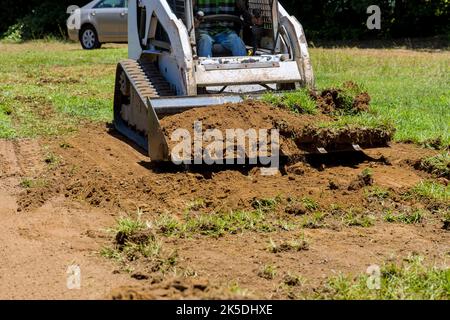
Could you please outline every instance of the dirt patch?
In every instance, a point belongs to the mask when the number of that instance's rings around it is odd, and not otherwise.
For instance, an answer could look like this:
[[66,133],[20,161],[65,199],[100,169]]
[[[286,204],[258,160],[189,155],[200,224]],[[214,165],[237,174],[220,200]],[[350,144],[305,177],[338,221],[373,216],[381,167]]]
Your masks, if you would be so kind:
[[[322,164],[319,171],[313,164],[303,161],[287,165],[283,174],[269,178],[261,176],[260,171],[247,168],[215,171],[213,167],[205,167],[202,172],[187,172],[180,168],[170,167],[153,167],[146,156],[136,152],[133,148],[111,135],[103,128],[87,126],[84,131],[64,141],[72,148],[62,148],[60,140],[48,141],[52,152],[61,158],[61,164],[38,177],[47,181],[46,187],[24,189],[19,196],[18,206],[23,210],[34,210],[54,196],[61,195],[68,199],[81,201],[97,208],[109,208],[119,212],[133,212],[138,208],[145,212],[153,214],[162,214],[169,211],[182,214],[191,203],[201,198],[205,202],[200,211],[240,209],[251,208],[253,199],[273,198],[280,194],[286,197],[301,197],[306,194],[315,197],[322,197],[324,202],[346,203],[351,202],[351,195],[341,194],[366,167],[373,171],[375,182],[401,189],[406,186],[412,186],[420,181],[418,174],[405,162],[409,155],[419,149],[413,146],[407,151],[403,151],[408,145],[394,145],[390,148],[372,150],[373,159],[389,158],[391,165],[365,160],[361,163],[352,164],[352,167],[341,167],[337,161]],[[399,180],[392,176],[394,172],[403,179]],[[329,188],[331,180],[335,187]],[[329,196],[324,197],[323,192]]]
[[[300,162],[289,166],[284,174],[270,177],[263,176],[255,169],[214,170],[206,168],[201,172],[188,172],[172,167],[154,167],[146,157],[103,126],[88,125],[71,137],[46,139],[39,143],[62,160],[54,167],[45,163],[42,150],[27,140],[16,146],[17,153],[5,152],[0,162],[9,172],[2,176],[1,199],[7,201],[9,221],[4,227],[18,223],[22,249],[14,245],[16,236],[7,237],[13,230],[4,231],[2,241],[12,250],[25,256],[10,255],[3,265],[11,266],[34,253],[21,250],[29,245],[38,253],[37,246],[45,246],[51,265],[57,265],[59,269],[36,275],[39,284],[64,277],[67,266],[75,257],[82,265],[89,287],[80,293],[84,297],[101,297],[119,299],[203,299],[228,297],[278,299],[298,297],[281,285],[294,274],[305,277],[312,288],[323,285],[323,278],[334,275],[333,270],[351,274],[364,273],[368,265],[389,260],[393,254],[400,259],[415,251],[430,259],[437,259],[448,250],[448,231],[442,229],[442,220],[431,215],[419,225],[386,224],[383,219],[384,210],[425,210],[421,202],[402,199],[401,194],[431,175],[415,170],[406,160],[433,156],[432,151],[402,144],[393,144],[390,148],[370,149],[370,156],[375,159],[385,158],[381,162],[368,159],[356,162],[334,161],[318,169],[309,162]],[[164,236],[169,231],[154,224],[168,216],[181,223],[236,212],[253,212],[255,207],[265,213],[258,216],[257,229],[252,229],[252,222],[246,219],[244,228],[215,238],[209,237],[207,231],[215,227],[207,219],[199,228],[204,232],[181,238]],[[126,260],[126,266],[98,255],[103,248],[131,241],[138,245],[147,245],[153,234],[161,243],[161,252],[177,252],[175,270],[186,275],[172,279],[173,272],[165,273],[155,269],[152,261],[135,255],[138,260]],[[135,217],[138,209],[145,224],[152,227],[150,231],[135,234],[130,238],[115,239],[116,235],[103,231],[115,227],[115,219],[130,215]],[[390,191],[387,199],[376,193],[368,198],[369,186],[351,192],[346,189],[366,169],[371,169],[374,186]],[[23,189],[20,185],[21,176],[46,180],[48,185]],[[265,266],[272,266],[276,273],[270,281],[257,275]],[[43,293],[45,297],[73,297],[74,293],[55,290]],[[278,246],[289,245],[289,250],[268,250],[272,241]],[[369,228],[363,227],[366,217],[372,215],[376,218]],[[18,277],[10,277],[6,285],[12,288]],[[35,257],[33,268],[42,264],[42,259]],[[198,285],[197,278],[210,280],[206,284]],[[13,171],[17,181],[8,182]],[[300,245],[308,250],[292,250]],[[17,206],[24,208],[18,217]],[[37,297],[42,289],[33,289]],[[11,170],[11,165],[23,169]],[[235,220],[220,220],[230,224]],[[32,168],[41,168],[33,174]]]
[[158,282],[145,286],[122,287],[113,290],[107,297],[108,299],[117,300],[190,300],[215,299],[235,299],[242,298],[239,295],[233,294],[229,291],[212,286],[207,279],[171,279],[158,283]]

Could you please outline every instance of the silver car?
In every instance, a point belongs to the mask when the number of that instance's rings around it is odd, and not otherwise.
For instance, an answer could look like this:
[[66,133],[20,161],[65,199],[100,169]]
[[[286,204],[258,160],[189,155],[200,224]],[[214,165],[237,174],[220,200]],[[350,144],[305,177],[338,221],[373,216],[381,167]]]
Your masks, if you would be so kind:
[[74,41],[80,41],[83,48],[88,50],[100,48],[102,43],[111,42],[119,43],[127,41],[128,0],[94,0],[78,10],[72,11],[67,23],[69,38]]

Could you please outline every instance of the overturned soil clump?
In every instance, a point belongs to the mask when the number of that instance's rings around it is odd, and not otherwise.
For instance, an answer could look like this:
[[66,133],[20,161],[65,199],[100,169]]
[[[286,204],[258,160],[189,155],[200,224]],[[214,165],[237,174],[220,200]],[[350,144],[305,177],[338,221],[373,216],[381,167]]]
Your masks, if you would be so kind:
[[350,81],[344,83],[341,88],[334,88],[326,89],[321,92],[313,91],[310,92],[311,97],[315,100],[318,108],[325,114],[355,114],[369,111],[371,98],[369,94],[361,89],[359,85]]

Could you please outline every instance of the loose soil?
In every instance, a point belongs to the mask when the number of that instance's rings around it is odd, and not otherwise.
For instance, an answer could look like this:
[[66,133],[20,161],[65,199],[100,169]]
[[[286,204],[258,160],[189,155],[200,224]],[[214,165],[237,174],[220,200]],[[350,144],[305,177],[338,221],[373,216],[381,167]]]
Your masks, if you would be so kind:
[[[369,265],[401,260],[412,253],[421,254],[429,262],[444,263],[449,252],[450,235],[438,217],[430,214],[423,223],[410,225],[385,223],[381,211],[387,207],[428,209],[420,200],[405,199],[400,196],[424,179],[433,179],[432,175],[415,169],[411,164],[437,152],[405,144],[393,144],[389,147],[367,150],[368,157],[334,156],[322,162],[315,159],[290,163],[277,176],[263,176],[257,168],[231,168],[224,170],[205,168],[191,172],[169,166],[155,166],[142,152],[105,125],[87,125],[77,133],[69,137],[32,140],[0,141],[0,212],[3,220],[0,229],[2,263],[0,267],[0,298],[63,299],[140,299],[262,298],[302,298],[292,292],[310,292],[323,285],[326,278],[337,273],[356,274],[364,273]],[[300,225],[302,218],[311,218],[313,213],[303,206],[293,205],[289,200],[309,198],[317,202],[321,211],[330,213],[320,227],[293,231],[278,229],[272,232],[245,231],[216,238],[198,235],[186,238],[168,237],[156,234],[165,250],[178,252],[176,273],[149,272],[142,261],[131,261],[127,266],[99,255],[102,248],[113,246],[117,235],[108,232],[118,218],[129,215],[136,217],[136,211],[150,224],[165,214],[180,220],[187,214],[214,214],[236,210],[254,210],[255,199],[281,198],[271,214]],[[180,124],[168,118],[163,121],[168,132],[178,127],[192,126],[192,119],[202,120],[205,127],[232,127],[245,121],[251,126],[272,128],[280,118],[293,128],[314,124],[318,119],[308,116],[298,116],[263,105],[259,111],[251,103],[244,106],[227,106],[214,118],[209,118],[209,111],[193,110],[184,114]],[[368,198],[366,187],[349,188],[365,169],[370,169],[374,186],[390,190],[392,196],[381,200]],[[374,225],[368,228],[347,226],[342,221],[341,215],[333,213],[338,206],[341,211],[354,209],[362,215],[370,214],[376,217]],[[301,232],[309,244],[307,250],[272,253],[267,248],[271,240],[280,244],[298,237]],[[81,266],[82,285],[80,290],[67,290],[67,267],[74,264]],[[298,274],[308,280],[304,287],[286,289],[282,281],[287,274]],[[264,265],[274,265],[278,274],[270,281],[257,276]],[[58,160],[46,163],[49,152]],[[24,180],[37,182],[29,188]],[[191,205],[201,199],[202,206]],[[254,117],[257,112],[264,114],[261,118]]]
[[[328,114],[309,115],[305,114],[295,114],[288,110],[276,107],[256,101],[248,101],[243,103],[189,110],[183,113],[166,117],[160,121],[171,151],[176,144],[171,138],[174,132],[181,128],[189,131],[192,138],[192,148],[194,144],[194,122],[202,122],[202,132],[209,130],[220,130],[225,141],[227,129],[240,129],[244,130],[253,129],[257,131],[261,129],[271,130],[278,129],[280,134],[280,147],[281,155],[294,158],[307,153],[317,153],[319,148],[323,148],[328,151],[339,151],[351,148],[353,144],[366,148],[370,148],[387,146],[391,140],[394,132],[383,128],[349,127],[336,128],[330,127],[323,127],[323,123],[331,123],[336,120]],[[359,95],[355,101],[355,108],[360,108]],[[367,106],[370,100],[368,97]],[[246,144],[248,145],[248,138]]]

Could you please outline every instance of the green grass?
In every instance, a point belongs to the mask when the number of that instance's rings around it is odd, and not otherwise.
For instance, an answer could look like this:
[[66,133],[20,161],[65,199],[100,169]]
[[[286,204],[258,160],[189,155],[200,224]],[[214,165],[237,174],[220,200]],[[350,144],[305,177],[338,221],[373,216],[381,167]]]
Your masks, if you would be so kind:
[[356,121],[393,121],[397,131],[395,137],[396,141],[412,141],[418,143],[424,143],[428,140],[441,137],[443,145],[450,145],[450,96],[448,75],[450,62],[450,55],[448,51],[432,53],[402,50],[375,50],[353,49],[311,49],[312,62],[316,73],[316,81],[319,88],[324,88],[336,86],[348,80],[363,84],[368,91],[372,98],[371,106],[375,114],[364,114],[360,116],[352,117]]
[[130,236],[138,232],[146,229],[147,228],[145,224],[139,220],[136,220],[130,217],[122,217],[118,219],[117,224],[114,229],[110,230],[114,233],[117,234],[119,233],[125,236]]
[[292,252],[296,252],[309,250],[309,243],[306,239],[304,235],[302,235],[297,238],[292,239],[289,241],[283,242],[279,244],[278,244],[272,239],[270,239],[268,246],[268,251],[273,253]]
[[282,201],[281,197],[275,197],[275,198],[255,199],[252,202],[252,206],[255,210],[259,210],[263,212],[273,212],[276,208]]
[[[62,135],[76,130],[82,120],[95,121],[111,121],[112,115],[113,89],[116,63],[127,56],[127,46],[109,45],[100,50],[84,51],[76,44],[48,40],[21,43],[0,43],[0,138],[31,137],[50,135]],[[450,142],[450,96],[448,75],[450,62],[450,52],[422,52],[403,50],[325,49],[311,48],[311,54],[318,89],[340,86],[349,79],[362,85],[372,97],[372,113],[341,117],[335,126],[358,125],[377,127],[383,126],[390,127],[392,122],[396,127],[395,140],[426,144],[439,138],[441,146],[448,146]],[[316,113],[314,103],[305,89],[278,97],[268,94],[265,99],[285,106],[296,113]]]
[[365,194],[367,198],[371,199],[375,199],[382,200],[387,199],[391,196],[391,192],[389,190],[382,188],[378,186],[373,186],[365,189]]
[[53,41],[34,41],[21,44],[0,44],[0,138],[30,137],[62,135],[76,130],[82,120],[95,121],[110,121],[112,117],[113,87],[115,74],[114,69],[119,60],[127,57],[127,51],[126,47],[111,46],[110,48],[92,51],[84,51],[76,44]]
[[23,178],[20,183],[20,185],[21,187],[26,189],[39,188],[43,188],[47,186],[49,182],[44,179],[38,178],[34,179],[28,178]]
[[327,219],[327,214],[323,212],[317,211],[303,218],[303,222],[302,220],[301,225],[303,228],[310,229],[317,229],[324,228],[328,225],[325,222],[326,217]]
[[415,224],[422,223],[426,215],[425,211],[419,210],[415,210],[411,212],[395,213],[394,213],[390,211],[386,212],[384,216],[384,220],[387,222],[392,223]]
[[155,221],[155,225],[160,232],[165,236],[172,236],[184,238],[190,237],[198,235],[216,238],[221,237],[227,234],[237,234],[245,231],[264,232],[272,232],[278,229],[286,229],[290,230],[290,224],[282,219],[277,219],[264,210],[257,210],[249,211],[239,210],[237,211],[216,213],[196,214],[189,213],[184,215],[184,219],[179,220],[169,216],[162,216]]
[[260,277],[267,280],[272,280],[276,277],[277,273],[277,270],[275,266],[271,265],[265,265],[259,270],[258,275]]
[[153,235],[150,229],[145,223],[141,221],[142,212],[138,212],[138,218],[124,217],[118,219],[115,227],[109,230],[115,237],[114,245],[102,248],[100,254],[105,258],[114,260],[123,264],[125,268],[130,268],[129,263],[141,259],[145,259],[148,264],[149,272],[166,272],[171,271],[177,262],[178,254],[176,251],[168,252],[164,250],[163,243]]
[[445,177],[450,178],[450,152],[446,151],[433,157],[430,157],[422,160],[420,164],[420,168],[439,177]]
[[381,267],[380,290],[372,289],[368,285],[369,275],[361,275],[355,278],[347,276],[341,275],[330,278],[327,283],[326,288],[321,290],[314,298],[341,300],[446,300],[450,299],[450,269],[446,268],[439,268],[435,266],[428,266],[423,263],[423,259],[419,257],[411,257],[402,265],[389,264]]
[[262,98],[263,101],[270,103],[277,106],[285,108],[295,113],[300,114],[316,114],[317,112],[316,103],[312,99],[309,94],[308,90],[303,89],[295,91],[284,93],[280,95],[273,94],[269,93],[264,95]]
[[450,185],[445,186],[436,182],[432,181],[422,181],[410,191],[410,195],[411,194],[427,200],[441,202],[446,202],[450,201]]
[[320,207],[319,203],[315,200],[307,197],[304,197],[301,201],[302,203],[308,211],[315,211],[319,209]]
[[374,224],[375,218],[374,216],[358,212],[357,210],[350,210],[344,214],[342,218],[342,222],[345,226],[352,227],[361,227],[365,228],[372,227]]

